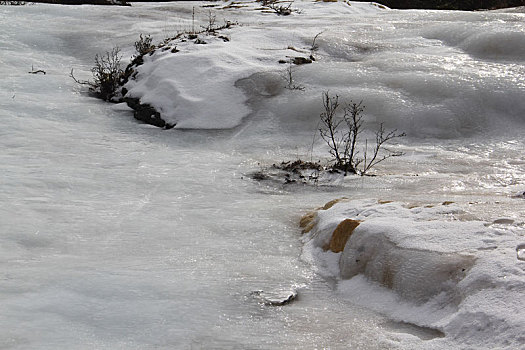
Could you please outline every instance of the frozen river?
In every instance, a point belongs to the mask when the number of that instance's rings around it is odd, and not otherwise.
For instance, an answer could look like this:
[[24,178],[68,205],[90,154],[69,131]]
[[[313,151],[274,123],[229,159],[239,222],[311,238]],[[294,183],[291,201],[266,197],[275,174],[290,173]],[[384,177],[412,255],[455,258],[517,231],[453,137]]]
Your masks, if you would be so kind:
[[[188,25],[192,6],[180,4],[134,4],[131,8],[87,6],[75,7],[38,5],[0,7],[0,349],[206,349],[351,348],[358,349],[424,348],[428,332],[393,322],[387,317],[346,301],[334,293],[333,282],[318,275],[314,267],[301,260],[302,245],[297,224],[302,214],[336,197],[387,199],[423,204],[454,201],[469,208],[469,216],[488,221],[504,218],[524,222],[525,200],[512,195],[525,191],[524,126],[525,119],[524,16],[523,12],[475,14],[385,11],[367,14],[366,22],[357,10],[353,29],[363,40],[349,50],[345,30],[334,21],[333,35],[324,41],[326,64],[311,74],[299,70],[298,76],[322,89],[306,91],[292,107],[310,98],[320,102],[320,92],[334,81],[336,88],[344,85],[344,56],[351,54],[358,62],[348,92],[371,97],[367,105],[375,119],[389,109],[401,114],[416,110],[408,119],[394,118],[386,123],[409,134],[397,147],[406,153],[404,159],[381,164],[378,177],[351,177],[335,186],[292,186],[252,181],[247,174],[270,164],[307,155],[316,122],[284,109],[285,120],[265,101],[268,118],[254,114],[232,130],[162,130],[137,123],[128,109],[93,99],[68,76],[71,68],[87,77],[95,55],[117,45],[130,54],[139,33],[152,33],[156,40]],[[282,307],[263,306],[249,293],[293,288],[300,292],[297,301]],[[245,18],[238,9],[228,15],[253,27],[266,25],[259,17]],[[473,27],[492,33],[490,38],[472,37]],[[32,68],[45,70],[47,74],[27,74]],[[403,41],[408,32],[418,40]],[[323,157],[322,144],[313,156]],[[310,15],[308,25],[321,20]],[[435,348],[452,346],[445,342]]]

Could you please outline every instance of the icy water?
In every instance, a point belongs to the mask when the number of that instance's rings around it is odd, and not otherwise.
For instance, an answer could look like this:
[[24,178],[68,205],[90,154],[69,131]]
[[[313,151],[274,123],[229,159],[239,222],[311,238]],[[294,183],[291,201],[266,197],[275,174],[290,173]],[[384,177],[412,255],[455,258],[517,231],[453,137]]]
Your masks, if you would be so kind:
[[[183,4],[135,5],[131,8],[48,6],[0,7],[0,105],[0,349],[180,349],[221,348],[254,349],[338,347],[368,349],[423,347],[425,338],[438,336],[399,324],[337,298],[330,282],[317,275],[314,268],[301,260],[300,232],[296,224],[302,214],[336,197],[372,198],[429,203],[454,201],[470,207],[471,216],[489,221],[501,218],[523,220],[525,200],[511,197],[524,189],[523,94],[522,38],[501,37],[496,43],[519,47],[496,59],[473,43],[464,43],[466,52],[472,51],[462,65],[453,54],[441,59],[433,51],[438,39],[455,46],[457,31],[451,30],[447,38],[435,38],[442,15],[430,12],[398,12],[370,17],[356,29],[373,42],[381,41],[379,32],[388,27],[425,27],[426,20],[433,25],[416,45],[407,45],[390,31],[372,64],[360,63],[359,77],[368,77],[372,101],[380,101],[394,89],[402,90],[407,103],[427,103],[436,91],[446,95],[451,91],[435,82],[420,85],[406,75],[417,63],[412,56],[402,52],[427,51],[421,71],[450,60],[451,79],[463,79],[468,89],[457,88],[451,95],[468,92],[454,101],[460,116],[446,115],[459,123],[450,131],[439,121],[427,130],[441,139],[410,136],[398,147],[407,153],[402,162],[387,162],[378,170],[382,176],[371,178],[349,178],[339,186],[286,186],[252,181],[247,174],[269,164],[307,154],[313,131],[297,127],[302,120],[262,121],[255,116],[233,131],[164,131],[136,123],[128,110],[92,99],[67,76],[73,66],[79,74],[88,74],[94,55],[118,44],[128,54],[139,32],[151,32],[160,37],[188,24],[188,6],[179,18],[174,11],[160,11]],[[476,22],[494,33],[511,25],[523,31],[523,13],[497,14],[451,14],[456,29]],[[298,289],[298,300],[283,307],[264,306],[249,294],[254,290]],[[398,58],[388,76],[375,74],[374,69],[388,63],[391,56]],[[477,115],[462,115],[478,104],[481,131],[475,127]],[[399,119],[389,123],[404,129],[419,123]],[[379,115],[389,104],[377,102],[370,113]],[[338,58],[342,49],[335,35],[331,48]],[[478,97],[497,87],[495,101]],[[359,54],[373,55],[373,48],[363,47]],[[28,74],[32,66],[48,74]],[[346,70],[334,60],[333,70]],[[498,114],[501,124],[488,119]]]

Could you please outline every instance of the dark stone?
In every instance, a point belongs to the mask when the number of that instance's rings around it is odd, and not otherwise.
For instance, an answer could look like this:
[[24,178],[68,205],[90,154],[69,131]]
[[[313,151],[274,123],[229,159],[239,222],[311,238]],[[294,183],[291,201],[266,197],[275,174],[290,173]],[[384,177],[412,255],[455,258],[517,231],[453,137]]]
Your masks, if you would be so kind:
[[124,100],[130,108],[134,109],[134,118],[148,124],[156,126],[161,128],[170,129],[176,125],[167,123],[161,118],[161,114],[155,110],[155,108],[148,104],[142,104],[139,99],[135,98],[125,97]]
[[257,181],[261,181],[269,179],[269,176],[260,171],[256,172],[251,174],[252,179],[256,180]]
[[294,57],[292,62],[297,65],[308,64],[312,63],[312,60],[310,58],[300,57]]
[[272,306],[282,306],[288,304],[297,298],[298,292],[294,289],[289,290],[279,290],[267,292],[262,290],[259,290],[251,292],[250,295],[259,300],[262,304]]
[[383,0],[379,2],[391,8],[404,9],[430,9],[453,10],[467,10],[490,9],[500,8],[521,6],[525,5],[525,0],[453,0],[455,1],[447,0]]

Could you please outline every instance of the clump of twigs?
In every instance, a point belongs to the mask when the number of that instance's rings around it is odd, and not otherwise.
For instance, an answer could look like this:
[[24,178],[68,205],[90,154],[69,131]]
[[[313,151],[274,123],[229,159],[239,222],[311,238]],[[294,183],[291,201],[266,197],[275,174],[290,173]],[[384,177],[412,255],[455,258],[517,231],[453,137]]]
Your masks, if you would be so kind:
[[323,104],[324,110],[320,115],[320,123],[319,132],[321,137],[329,147],[329,152],[332,157],[333,169],[343,171],[345,176],[349,173],[355,174],[366,175],[370,169],[386,159],[393,157],[401,156],[403,152],[397,152],[389,151],[384,148],[385,144],[394,139],[406,136],[405,132],[397,134],[397,130],[386,131],[382,122],[379,128],[375,133],[375,145],[370,147],[366,138],[364,141],[364,147],[361,142],[360,136],[363,130],[363,115],[364,107],[362,102],[356,103],[352,102],[343,108],[344,113],[342,117],[337,114],[340,108],[339,95],[332,96],[327,92],[323,92]]

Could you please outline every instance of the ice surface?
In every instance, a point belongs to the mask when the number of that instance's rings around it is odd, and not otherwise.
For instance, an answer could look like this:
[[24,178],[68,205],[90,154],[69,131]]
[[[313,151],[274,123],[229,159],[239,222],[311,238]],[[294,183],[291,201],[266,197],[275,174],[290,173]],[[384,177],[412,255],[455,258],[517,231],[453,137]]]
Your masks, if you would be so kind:
[[[513,347],[523,341],[517,331],[523,324],[522,302],[511,306],[506,300],[522,300],[522,263],[515,250],[524,240],[512,233],[523,226],[524,199],[515,195],[525,190],[523,153],[524,69],[519,55],[524,11],[465,13],[425,11],[390,11],[365,3],[293,2],[302,12],[285,17],[259,11],[255,3],[239,9],[216,10],[218,18],[240,22],[228,34],[232,41],[196,47],[208,56],[190,51],[180,57],[184,64],[160,72],[155,65],[142,67],[163,83],[159,85],[145,75],[139,92],[170,114],[174,105],[185,113],[172,114],[183,130],[164,131],[135,122],[128,108],[97,101],[68,77],[72,67],[80,80],[89,78],[94,56],[119,44],[126,60],[133,54],[133,44],[140,33],[151,34],[156,42],[191,27],[192,6],[196,8],[196,26],[205,25],[209,8],[202,8],[203,3],[138,3],[131,7],[59,6],[40,4],[19,7],[0,6],[0,177],[0,348],[45,349],[302,348],[312,347],[377,349],[468,348]],[[456,237],[454,250],[429,233],[417,244],[400,229],[388,241],[406,251],[421,249],[478,258],[465,277],[453,287],[463,293],[459,306],[433,296],[424,304],[413,303],[359,275],[338,284],[333,276],[339,269],[338,255],[311,248],[303,253],[296,224],[300,214],[341,195],[367,205],[380,199],[409,203],[405,209],[398,205],[384,206],[405,223],[416,215],[424,222],[411,223],[415,230],[464,232],[446,220],[442,229],[423,223],[433,218],[467,220],[464,230],[480,232],[476,243]],[[326,160],[326,147],[315,137],[322,90],[329,90],[345,99],[364,100],[369,127],[381,121],[410,135],[394,148],[406,152],[402,162],[383,162],[373,177],[346,177],[343,182],[322,188],[255,183],[244,175],[270,164],[299,157]],[[294,68],[294,77],[305,91],[285,90],[284,67],[277,60],[307,55],[314,36],[320,32],[315,63]],[[246,296],[253,291],[298,290],[298,299],[287,306],[267,307]],[[445,336],[428,342],[389,323],[392,319],[443,331]],[[351,213],[334,209],[319,224],[328,229]],[[438,33],[448,28],[477,28],[456,39]],[[503,40],[494,53],[486,52],[486,39],[494,35]],[[372,210],[362,214],[379,221],[386,213]],[[176,58],[160,54],[152,58],[158,65]],[[214,80],[196,74],[194,69],[209,70]],[[46,75],[27,74],[32,68],[46,70]],[[513,220],[512,224],[489,224],[501,218]]]

